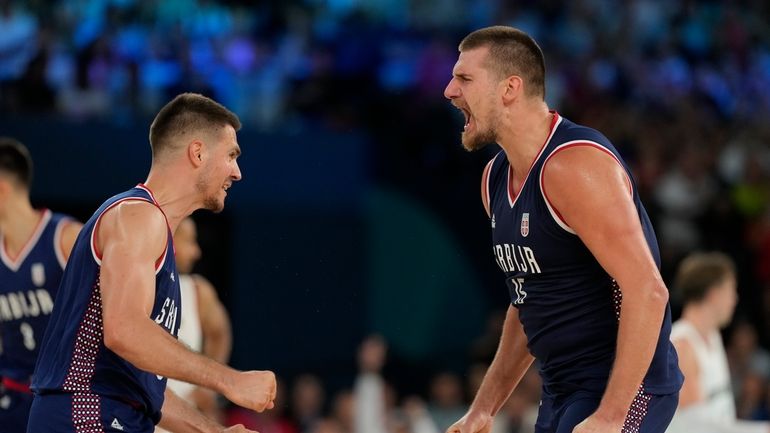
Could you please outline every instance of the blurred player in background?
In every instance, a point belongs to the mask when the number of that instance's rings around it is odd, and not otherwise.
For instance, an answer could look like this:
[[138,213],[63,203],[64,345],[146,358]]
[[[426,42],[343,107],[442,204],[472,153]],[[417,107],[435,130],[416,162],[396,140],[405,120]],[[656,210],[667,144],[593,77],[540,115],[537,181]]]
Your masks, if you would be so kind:
[[3,433],[26,433],[28,415],[33,397],[29,387],[42,338],[51,313],[61,277],[73,244],[82,225],[69,217],[46,209],[33,209],[30,200],[30,190],[33,172],[32,160],[26,147],[17,140],[7,137],[0,137],[0,428]]
[[112,431],[152,433],[156,424],[173,432],[246,432],[242,425],[226,429],[203,415],[166,388],[166,376],[215,389],[236,404],[259,411],[273,407],[276,385],[274,373],[267,371],[238,371],[190,350],[175,338],[179,325],[180,287],[175,261],[172,235],[182,220],[198,209],[222,211],[228,188],[242,177],[236,158],[241,154],[235,132],[241,127],[237,116],[218,103],[202,95],[187,93],[178,96],[162,108],[152,123],[149,136],[152,153],[152,164],[146,182],[108,199],[85,224],[75,243],[41,347],[32,382],[35,396],[30,413],[28,433],[50,433]]
[[611,433],[624,432],[663,433],[675,412],[682,379],[674,349],[669,340],[671,320],[667,289],[659,272],[660,258],[655,235],[629,170],[612,144],[600,132],[571,122],[548,108],[545,99],[545,63],[541,49],[528,34],[510,27],[497,26],[477,30],[466,37],[459,46],[460,53],[444,95],[466,116],[461,144],[468,150],[475,150],[495,141],[502,149],[483,170],[481,196],[492,227],[494,256],[506,279],[511,299],[497,353],[468,412],[447,431],[463,433],[489,432],[493,419],[536,357],[540,362],[543,392],[536,428],[537,433]]
[[737,420],[729,368],[720,331],[730,323],[737,301],[737,282],[734,262],[724,253],[694,253],[684,259],[679,266],[674,284],[674,290],[683,307],[682,317],[673,324],[671,338],[679,355],[680,366],[685,377],[680,396],[679,408],[668,430],[669,433],[770,433],[770,423]]
[[[230,355],[232,342],[231,329],[228,313],[220,301],[215,288],[209,281],[200,275],[191,273],[195,264],[201,258],[201,251],[197,239],[197,229],[194,220],[189,217],[182,220],[174,235],[174,246],[181,293],[182,309],[181,323],[177,337],[194,351],[199,352],[223,364],[227,364]],[[216,393],[209,389],[169,378],[167,387],[180,397],[196,407],[210,418],[222,422],[222,414],[218,406]],[[160,428],[156,428],[156,432],[166,432]]]

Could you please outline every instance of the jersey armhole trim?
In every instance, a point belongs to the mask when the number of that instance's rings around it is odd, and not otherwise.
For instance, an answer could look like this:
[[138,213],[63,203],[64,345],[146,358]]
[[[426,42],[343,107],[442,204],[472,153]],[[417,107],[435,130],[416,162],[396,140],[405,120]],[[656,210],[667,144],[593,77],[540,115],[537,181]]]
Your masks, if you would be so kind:
[[[127,197],[116,201],[110,205],[99,214],[90,235],[90,245],[93,258],[97,265],[101,266],[102,253],[97,246],[97,236],[96,234],[99,228],[101,220],[104,214],[120,203],[127,201],[143,201],[152,204],[160,209],[156,203],[150,200],[140,197]],[[164,263],[168,253],[169,243],[168,235],[167,233],[166,245],[160,257],[155,261],[155,274],[157,275]]]
[[625,169],[620,161],[610,150],[596,142],[588,140],[574,140],[562,144],[556,147],[545,160],[541,169],[539,181],[541,194],[548,209],[553,219],[562,229],[576,236],[576,232],[566,222],[560,213],[552,204],[545,190],[544,183],[544,174],[547,164],[551,158],[559,152],[567,149],[571,147],[584,146],[593,147],[611,156],[615,162],[623,168],[629,190],[629,194],[633,196],[633,185],[628,173]]
[[482,201],[486,212],[488,217],[491,218],[492,213],[491,210],[490,187],[490,179],[492,168],[499,154],[499,153],[486,164],[482,176],[482,183],[484,188],[482,197]]

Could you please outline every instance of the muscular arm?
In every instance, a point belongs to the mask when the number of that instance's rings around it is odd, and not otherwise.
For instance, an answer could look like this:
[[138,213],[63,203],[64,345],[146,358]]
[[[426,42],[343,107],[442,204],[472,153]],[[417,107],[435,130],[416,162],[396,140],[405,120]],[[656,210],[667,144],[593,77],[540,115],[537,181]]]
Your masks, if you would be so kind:
[[73,246],[81,229],[83,225],[82,223],[75,221],[67,221],[63,227],[62,226],[60,245],[61,251],[63,256],[66,262],[68,260]]
[[167,236],[167,226],[162,213],[150,203],[137,201],[128,201],[120,204],[103,216],[97,235],[98,248],[103,253],[100,277],[104,340],[105,346],[138,368],[156,374],[200,385],[220,392],[237,404],[259,410],[272,407],[275,389],[260,381],[261,372],[240,373],[209,358],[191,351],[155,323],[150,317],[155,295],[155,261],[165,251]]
[[215,289],[209,281],[200,275],[193,275],[198,296],[198,302],[200,319],[203,336],[203,354],[221,363],[225,364],[228,362],[232,346],[231,325],[228,314],[218,297]]
[[672,340],[677,351],[680,368],[684,376],[684,382],[679,395],[679,409],[683,409],[691,405],[701,402],[704,398],[700,386],[700,373],[692,346],[687,340],[682,339]]
[[510,304],[505,319],[499,345],[494,358],[483,380],[471,406],[471,410],[480,411],[495,416],[522,378],[534,360],[527,347],[527,339],[518,316],[518,310]]
[[487,433],[491,431],[493,419],[520,381],[534,360],[527,348],[527,340],[518,317],[518,310],[510,304],[505,320],[498,349],[469,410],[461,419],[447,429],[447,433]]
[[616,349],[616,356],[607,387],[599,407],[594,416],[614,425],[622,425],[628,410],[650,365],[657,342],[668,299],[668,293],[644,236],[637,211],[630,192],[630,185],[624,169],[609,154],[589,146],[580,146],[567,149],[553,155],[544,169],[544,189],[553,206],[558,210],[567,224],[573,229],[604,269],[618,284],[623,295]]
[[213,433],[219,433],[223,427],[205,417],[201,413],[179,397],[169,389],[166,389],[165,396],[161,412],[162,416],[158,425],[162,428],[171,432]]

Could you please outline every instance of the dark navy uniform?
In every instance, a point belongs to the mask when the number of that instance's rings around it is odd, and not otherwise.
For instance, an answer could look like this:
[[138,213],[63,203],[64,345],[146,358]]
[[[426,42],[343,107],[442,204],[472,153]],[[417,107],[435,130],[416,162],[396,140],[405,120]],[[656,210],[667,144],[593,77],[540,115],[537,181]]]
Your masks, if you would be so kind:
[[[42,433],[122,431],[141,432],[152,432],[159,419],[166,383],[165,378],[140,370],[104,346],[100,284],[101,255],[96,246],[95,231],[103,214],[118,203],[129,200],[141,200],[158,205],[151,193],[145,186],[141,185],[108,199],[83,227],[70,255],[69,263],[63,277],[50,322],[43,341],[32,384],[35,397],[30,416],[29,432]],[[176,335],[179,327],[181,311],[179,281],[174,260],[172,232],[168,229],[166,250],[156,263],[156,292],[151,318],[170,333]]]
[[[543,383],[543,395],[537,431],[542,433],[568,431],[595,410],[606,387],[615,356],[622,296],[618,287],[571,228],[564,222],[543,191],[542,170],[548,159],[560,150],[574,146],[591,146],[610,155],[624,167],[632,187],[633,198],[648,246],[656,262],[660,266],[659,250],[653,229],[631,178],[630,172],[608,139],[595,130],[575,124],[555,113],[551,134],[539,153],[519,191],[513,191],[510,165],[504,153],[500,152],[489,164],[486,174],[486,193],[490,204],[494,257],[505,274],[512,304],[516,307],[527,338],[530,352],[538,359]],[[675,350],[670,342],[671,314],[667,306],[654,357],[629,414],[625,431],[663,432],[675,410],[682,379]],[[653,426],[661,417],[665,419],[660,429],[645,429],[645,425]],[[579,401],[572,409],[583,407],[569,416],[570,406]],[[674,404],[662,408],[660,398]],[[657,407],[659,413],[651,413],[650,407]]]
[[65,265],[65,260],[61,246],[61,230],[70,220],[69,216],[53,213],[49,210],[43,210],[38,224],[29,240],[16,257],[11,259],[5,250],[5,241],[0,233],[0,426],[3,433],[25,433],[32,396],[29,385],[43,336],[53,307],[53,303]]

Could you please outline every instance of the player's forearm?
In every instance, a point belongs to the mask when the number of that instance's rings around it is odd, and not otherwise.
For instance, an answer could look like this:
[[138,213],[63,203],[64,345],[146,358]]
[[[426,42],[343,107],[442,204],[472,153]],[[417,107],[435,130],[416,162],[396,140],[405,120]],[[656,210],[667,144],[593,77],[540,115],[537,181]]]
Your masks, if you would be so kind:
[[202,415],[200,412],[184,401],[171,391],[167,389],[165,393],[165,397],[161,412],[162,415],[159,424],[160,427],[171,432],[213,433],[218,433],[223,429],[220,425]]
[[648,370],[655,352],[668,299],[668,292],[661,282],[652,282],[645,286],[624,291],[618,331],[616,356],[608,384],[597,413],[608,419],[623,421],[638,391],[642,381]]
[[104,333],[105,346],[138,368],[159,375],[198,385],[215,390],[221,393],[233,379],[234,370],[207,357],[191,351],[170,335],[150,319],[146,318],[142,320],[135,320],[131,322],[131,327],[123,326],[109,325],[105,318]]
[[470,409],[483,412],[495,416],[515,388],[534,360],[527,347],[527,340],[517,314],[513,309],[515,307],[509,307],[497,352],[485,376]]
[[207,356],[223,364],[227,364],[230,356],[232,345],[231,331],[228,323],[227,326],[222,326],[219,328],[212,330],[204,336],[204,340],[203,353]]

